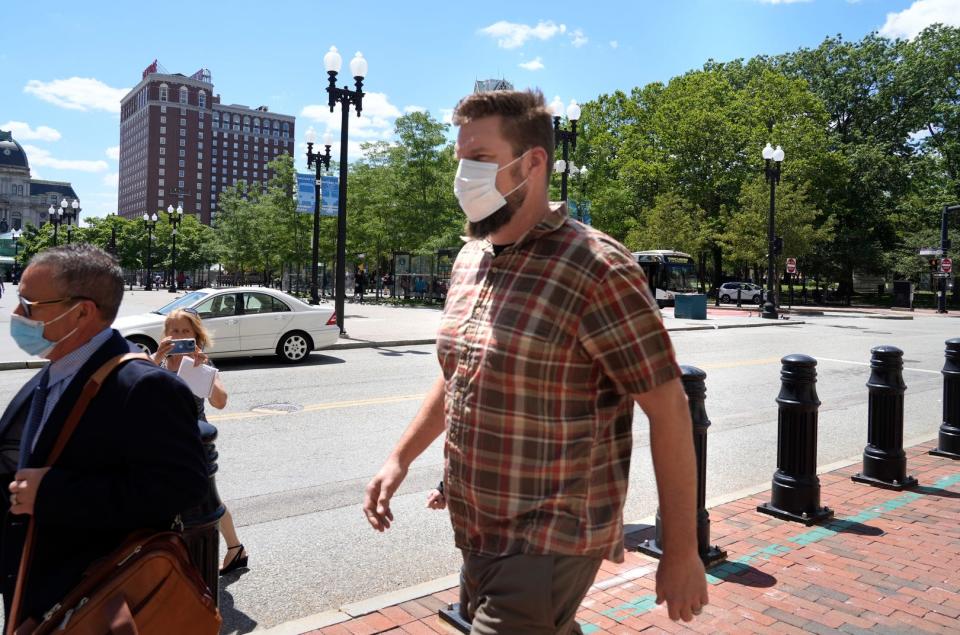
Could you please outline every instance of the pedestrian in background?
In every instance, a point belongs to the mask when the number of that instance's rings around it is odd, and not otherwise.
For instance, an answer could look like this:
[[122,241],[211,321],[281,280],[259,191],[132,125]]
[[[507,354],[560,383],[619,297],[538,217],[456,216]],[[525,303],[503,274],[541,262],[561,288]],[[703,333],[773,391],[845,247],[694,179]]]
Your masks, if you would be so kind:
[[[195,365],[214,365],[203,351],[211,345],[212,341],[197,312],[192,308],[172,310],[166,317],[164,324],[164,336],[153,356],[154,361],[162,368],[177,373],[183,363],[191,363]],[[224,513],[219,522],[219,528],[227,547],[220,573],[223,575],[242,568],[248,568],[248,555],[243,544],[239,541],[232,515],[224,504]],[[197,412],[197,419],[206,421],[205,402],[218,409],[223,409],[227,403],[227,392],[218,373],[214,381],[210,394],[206,398],[194,395]],[[195,340],[195,350],[187,355],[170,355],[174,340],[191,339]]]
[[88,567],[115,550],[136,530],[168,531],[179,513],[198,504],[208,489],[206,460],[197,428],[195,406],[188,387],[147,360],[130,361],[109,374],[83,414],[54,466],[46,463],[66,421],[88,380],[108,361],[131,352],[131,345],[111,327],[121,303],[124,284],[120,268],[109,254],[85,243],[49,248],[35,255],[22,275],[18,303],[10,320],[11,337],[25,353],[46,358],[51,363],[33,377],[9,403],[0,421],[0,478],[11,494],[0,503],[3,525],[0,546],[0,585],[9,624],[11,604],[25,539],[28,515],[34,518],[32,559],[23,585],[18,622],[29,619],[40,621],[46,612],[62,600],[80,581]]
[[623,517],[632,448],[632,420],[635,403],[647,413],[663,530],[663,553],[657,572],[657,602],[666,601],[670,618],[690,621],[708,601],[705,572],[698,553],[696,527],[696,465],[688,406],[671,343],[640,268],[628,249],[599,231],[570,219],[564,205],[552,206],[548,199],[554,147],[553,119],[539,92],[491,91],[465,97],[454,112],[459,164],[453,189],[467,217],[467,239],[453,266],[436,345],[441,371],[416,416],[379,472],[367,486],[363,509],[370,526],[382,532],[395,520],[389,503],[415,458],[445,431],[445,495],[457,546],[463,553],[460,611],[475,633],[565,634],[582,632],[574,617],[603,560],[623,561]]

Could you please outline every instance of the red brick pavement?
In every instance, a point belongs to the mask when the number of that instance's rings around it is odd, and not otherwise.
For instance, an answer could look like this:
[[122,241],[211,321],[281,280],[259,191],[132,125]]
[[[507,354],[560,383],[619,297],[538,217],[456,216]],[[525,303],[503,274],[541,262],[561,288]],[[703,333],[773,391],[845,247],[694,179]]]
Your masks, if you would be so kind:
[[[585,633],[687,632],[712,633],[960,633],[960,462],[928,455],[933,442],[908,449],[908,470],[921,481],[918,489],[896,492],[854,483],[849,478],[860,469],[859,463],[821,476],[822,503],[836,511],[835,521],[811,527],[783,521],[756,512],[756,505],[769,500],[768,492],[711,508],[712,542],[728,551],[728,562],[709,569],[711,604],[690,624],[670,622],[664,608],[653,605],[655,561],[631,550],[622,564],[604,562],[577,616]],[[449,633],[437,618],[437,607],[457,600],[456,589],[451,589],[316,631],[310,634]],[[628,535],[629,547],[653,533],[648,529]]]

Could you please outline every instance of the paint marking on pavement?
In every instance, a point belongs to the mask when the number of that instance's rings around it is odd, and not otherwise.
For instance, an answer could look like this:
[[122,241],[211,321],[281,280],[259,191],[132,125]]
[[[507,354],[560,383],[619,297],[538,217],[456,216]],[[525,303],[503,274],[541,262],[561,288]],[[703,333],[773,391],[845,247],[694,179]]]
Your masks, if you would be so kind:
[[369,399],[334,402],[306,405],[299,412],[291,412],[271,409],[257,408],[250,412],[240,412],[208,415],[207,419],[212,422],[231,421],[270,416],[284,416],[306,412],[314,412],[326,410],[364,406],[387,404],[407,401],[422,400],[427,395],[422,394],[407,395]]
[[729,362],[708,363],[696,366],[703,370],[713,370],[757,365],[761,365],[775,363],[780,363],[780,357],[771,357],[769,358],[763,358],[740,360]]
[[[853,365],[870,366],[869,362],[846,360],[822,357],[815,357],[818,361],[822,361]],[[906,371],[924,373],[941,375],[941,371],[930,370],[926,369],[910,368],[904,367],[903,370]]]

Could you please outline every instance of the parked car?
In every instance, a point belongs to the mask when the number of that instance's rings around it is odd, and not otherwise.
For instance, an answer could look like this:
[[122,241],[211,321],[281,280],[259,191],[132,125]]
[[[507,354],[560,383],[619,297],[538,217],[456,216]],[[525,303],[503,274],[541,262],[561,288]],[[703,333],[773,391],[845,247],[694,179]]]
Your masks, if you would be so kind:
[[748,282],[725,282],[720,286],[719,291],[720,302],[725,303],[736,302],[739,289],[741,302],[751,302],[759,305],[763,302],[764,292],[761,286]]
[[335,314],[332,308],[307,304],[285,293],[267,288],[238,287],[219,289],[207,288],[193,291],[150,313],[118,318],[113,325],[123,336],[147,352],[155,352],[162,337],[165,317],[174,309],[192,309],[196,311],[211,334],[213,343],[206,352],[213,358],[277,355],[283,361],[293,363],[305,361],[311,351],[322,349],[335,343],[340,336]]

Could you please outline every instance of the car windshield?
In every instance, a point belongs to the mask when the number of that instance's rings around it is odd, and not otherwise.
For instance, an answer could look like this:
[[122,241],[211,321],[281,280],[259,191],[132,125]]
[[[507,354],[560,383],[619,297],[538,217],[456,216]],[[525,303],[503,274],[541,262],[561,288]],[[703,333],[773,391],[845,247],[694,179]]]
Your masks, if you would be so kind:
[[698,282],[694,267],[692,263],[679,264],[671,263],[666,265],[668,275],[667,290],[681,292],[688,292],[697,290]]
[[153,312],[153,313],[161,315],[167,315],[174,310],[191,306],[209,294],[207,292],[195,291],[181,297]]

